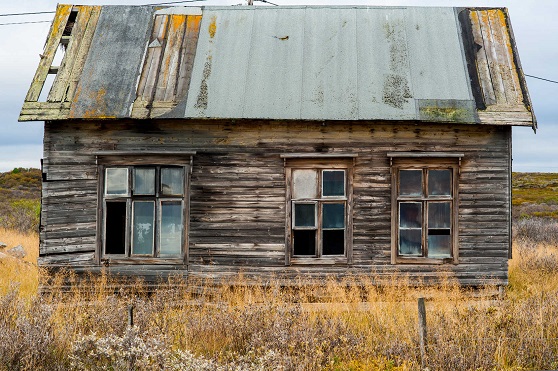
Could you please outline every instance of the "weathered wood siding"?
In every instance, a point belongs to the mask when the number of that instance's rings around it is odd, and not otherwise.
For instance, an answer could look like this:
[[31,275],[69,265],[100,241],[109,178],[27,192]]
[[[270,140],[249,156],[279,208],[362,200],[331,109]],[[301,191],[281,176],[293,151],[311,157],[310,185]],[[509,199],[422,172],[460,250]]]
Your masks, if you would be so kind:
[[[510,238],[510,127],[498,126],[387,123],[212,121],[181,121],[73,122],[46,122],[45,129],[43,170],[45,174],[41,220],[40,265],[53,267],[71,266],[79,270],[100,270],[96,264],[98,175],[94,152],[103,151],[195,151],[190,191],[189,266],[144,265],[131,267],[111,265],[109,271],[156,277],[171,271],[202,277],[209,276],[224,277],[241,271],[246,275],[319,276],[327,274],[390,274],[395,272],[428,279],[446,272],[458,278],[462,284],[507,283],[507,263]],[[390,265],[391,207],[391,178],[388,151],[464,152],[459,177],[459,265]],[[353,265],[285,265],[285,175],[282,154],[296,152],[333,152],[358,154],[354,165]]]

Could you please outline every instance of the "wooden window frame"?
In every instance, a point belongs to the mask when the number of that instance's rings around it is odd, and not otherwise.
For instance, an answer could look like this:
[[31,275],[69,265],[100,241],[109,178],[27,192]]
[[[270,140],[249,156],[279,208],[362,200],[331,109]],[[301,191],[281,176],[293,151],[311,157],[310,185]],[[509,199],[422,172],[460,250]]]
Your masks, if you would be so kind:
[[[463,154],[445,153],[391,153],[387,155],[390,157],[392,189],[391,212],[391,264],[459,264],[459,231],[458,227],[459,193],[459,168]],[[427,221],[428,205],[440,201],[451,202],[451,221],[450,225],[452,238],[451,257],[405,256],[399,254],[399,202],[420,202],[422,206],[422,247],[423,255],[426,248],[425,241],[427,237]],[[429,196],[425,194],[425,187],[429,187],[425,176],[429,170],[450,170],[452,175],[451,182],[451,196]],[[423,170],[422,185],[423,193],[419,196],[399,196],[399,170]]]
[[[353,205],[353,172],[355,155],[351,154],[334,155],[328,154],[324,155],[320,154],[288,154],[280,156],[284,159],[285,170],[286,190],[285,248],[285,265],[307,265],[336,264],[343,265],[352,264],[353,258],[353,219],[352,215]],[[316,221],[317,239],[316,248],[317,252],[316,256],[300,256],[294,255],[293,236],[294,222],[293,205],[297,203],[311,203],[316,202]],[[321,255],[322,243],[321,230],[321,216],[323,204],[344,202],[345,212],[344,255]],[[318,190],[319,194],[316,199],[292,199],[293,187],[292,171],[301,169],[318,170]],[[323,170],[345,170],[345,196],[322,196]]]
[[[97,239],[96,260],[97,264],[121,265],[148,264],[187,265],[189,260],[189,216],[190,178],[194,152],[184,153],[127,153],[111,151],[96,154],[98,176]],[[131,204],[135,201],[154,201],[154,213],[153,254],[149,255],[141,254],[132,254],[131,248],[133,233],[132,229],[133,221],[133,208]],[[182,206],[182,245],[180,254],[160,255],[161,234],[160,229],[162,204],[167,201],[180,201]],[[126,202],[125,250],[125,254],[105,254],[106,202]],[[183,186],[183,194],[179,196],[164,194],[160,188],[160,180],[161,169],[168,167],[182,168],[184,173]],[[105,173],[106,168],[128,168],[128,195],[105,195],[106,184]],[[135,168],[155,168],[155,195],[136,195],[132,193]]]

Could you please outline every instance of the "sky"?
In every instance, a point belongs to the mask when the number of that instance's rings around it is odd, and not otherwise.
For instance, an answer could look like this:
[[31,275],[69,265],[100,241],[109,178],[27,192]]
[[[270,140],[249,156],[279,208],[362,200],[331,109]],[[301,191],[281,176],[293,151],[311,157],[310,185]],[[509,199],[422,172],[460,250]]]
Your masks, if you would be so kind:
[[[55,10],[57,1],[47,0],[26,0],[10,1],[2,0],[0,6],[0,110],[0,173],[18,167],[39,167],[42,154],[43,122],[27,122],[21,123],[17,121],[22,104],[39,62],[49,28],[49,23],[10,25],[1,25],[3,23],[53,20],[53,14],[42,14],[18,16],[1,16],[4,14],[49,11]],[[396,1],[362,0],[341,1],[337,0],[268,0],[279,5],[379,5],[408,6],[462,6],[507,7],[509,12],[519,54],[524,73],[558,82],[558,12],[558,0],[483,0],[400,0]],[[558,84],[527,77],[527,84],[539,128],[536,134],[529,127],[513,127],[513,171],[528,172],[558,172]],[[140,5],[161,2],[165,0],[76,0],[76,5]],[[229,5],[246,4],[246,0],[208,0],[201,2],[177,5]],[[255,6],[270,6],[256,0]]]

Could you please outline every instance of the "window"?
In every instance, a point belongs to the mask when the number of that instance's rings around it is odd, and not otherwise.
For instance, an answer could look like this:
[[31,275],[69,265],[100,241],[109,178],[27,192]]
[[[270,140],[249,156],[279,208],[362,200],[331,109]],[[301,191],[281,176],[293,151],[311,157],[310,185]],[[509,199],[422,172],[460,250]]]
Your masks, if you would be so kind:
[[[187,236],[186,229],[188,218],[188,177],[190,165],[174,164],[170,158],[164,161],[160,160],[153,165],[143,165],[144,159],[126,159],[126,156],[108,156],[101,158],[100,172],[101,176],[100,195],[102,197],[99,220],[102,233],[99,238],[100,252],[99,256],[112,262],[128,260],[154,262],[153,258],[172,263],[183,263],[187,258]],[[132,164],[126,166],[127,161]]]
[[286,171],[287,175],[287,231],[286,235],[287,255],[287,263],[305,263],[319,261],[325,263],[347,263],[352,256],[352,238],[350,210],[352,189],[352,185],[350,181],[352,174],[352,160],[322,160],[290,159],[287,163]]
[[457,185],[458,167],[457,160],[425,157],[420,159],[400,158],[393,158],[392,171],[393,188],[392,207],[392,263],[432,263],[437,264],[447,262],[458,262],[457,237]]

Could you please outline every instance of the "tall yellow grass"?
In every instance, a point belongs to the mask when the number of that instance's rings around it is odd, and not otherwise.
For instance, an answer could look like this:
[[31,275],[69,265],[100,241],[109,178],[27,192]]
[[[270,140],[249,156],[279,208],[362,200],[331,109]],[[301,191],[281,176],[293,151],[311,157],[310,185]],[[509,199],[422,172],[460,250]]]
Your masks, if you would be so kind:
[[37,293],[39,271],[37,265],[37,260],[39,252],[39,244],[38,235],[34,233],[24,234],[17,231],[0,228],[0,241],[8,246],[0,251],[5,253],[9,249],[21,244],[27,255],[22,259],[20,259],[9,256],[0,259],[0,294],[5,294],[16,285],[20,294],[28,297]]
[[[1,274],[0,313],[0,369],[130,369],[223,370],[419,370],[421,363],[418,347],[417,314],[417,297],[427,297],[428,348],[426,364],[430,370],[510,370],[553,369],[558,365],[558,247],[516,241],[514,259],[510,261],[510,284],[503,299],[493,295],[497,290],[493,287],[470,289],[462,288],[449,276],[437,287],[423,285],[398,276],[384,278],[355,276],[340,280],[332,278],[314,285],[303,284],[285,287],[280,280],[268,280],[260,285],[251,285],[240,275],[229,285],[216,285],[209,281],[186,282],[173,277],[149,294],[141,282],[128,282],[130,290],[115,290],[119,283],[113,277],[93,276],[85,280],[66,274],[52,277],[53,287],[73,281],[69,292],[62,293],[55,290],[39,296],[34,295],[38,273],[34,265],[16,263],[28,268],[15,267]],[[31,250],[37,246],[37,236],[19,236],[0,229],[0,240],[10,245],[23,244],[30,253],[26,259],[34,259]],[[127,327],[128,305],[134,305],[135,322],[132,328]],[[18,297],[12,282],[20,282],[20,291],[27,299]]]

